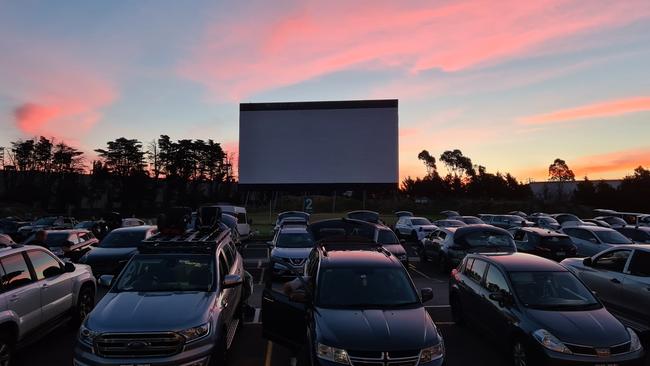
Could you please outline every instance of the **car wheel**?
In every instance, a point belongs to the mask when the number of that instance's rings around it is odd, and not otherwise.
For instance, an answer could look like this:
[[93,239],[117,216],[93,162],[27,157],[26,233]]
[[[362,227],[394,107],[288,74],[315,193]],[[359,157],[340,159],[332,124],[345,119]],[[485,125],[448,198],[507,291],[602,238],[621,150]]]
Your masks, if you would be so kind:
[[76,307],[74,316],[75,316],[74,320],[77,325],[81,324],[92,310],[95,304],[95,298],[93,289],[90,285],[86,285],[82,287],[79,295]]
[[446,256],[442,254],[439,255],[438,267],[440,273],[443,274],[449,274],[450,268],[450,266],[448,260]]
[[460,326],[461,326],[465,325],[465,321],[461,303],[460,302],[457,297],[457,295],[453,295],[451,298],[450,303],[452,319],[454,323]]
[[13,355],[13,343],[8,335],[2,334],[0,337],[0,366],[10,366]]
[[512,360],[514,366],[530,366],[531,364],[529,357],[530,356],[527,348],[523,342],[519,338],[513,342],[512,349]]

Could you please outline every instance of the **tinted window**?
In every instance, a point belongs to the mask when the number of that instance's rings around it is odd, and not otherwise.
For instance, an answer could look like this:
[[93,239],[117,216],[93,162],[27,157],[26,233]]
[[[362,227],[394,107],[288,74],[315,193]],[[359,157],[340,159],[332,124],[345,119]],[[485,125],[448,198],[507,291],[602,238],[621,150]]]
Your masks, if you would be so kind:
[[542,246],[553,248],[554,247],[564,247],[573,245],[573,243],[569,237],[567,236],[542,236],[540,241]]
[[391,230],[379,230],[378,235],[378,240],[377,240],[379,244],[398,244],[400,243],[397,237],[393,231]]
[[567,234],[582,240],[588,241],[597,242],[597,240],[592,233],[582,229],[570,229],[572,230],[567,230]]
[[600,308],[600,305],[589,290],[570,272],[511,272],[509,274],[513,289],[519,299],[526,307],[550,310],[575,309],[583,309]]
[[624,228],[619,231],[624,235],[636,241],[644,242],[648,240],[650,240],[650,233],[646,231],[638,229],[630,228]]
[[496,231],[487,230],[483,231],[474,231],[466,234],[461,237],[456,239],[457,244],[473,247],[493,247],[514,248],[514,242],[510,234]]
[[47,217],[45,218],[41,218],[34,222],[34,225],[43,226],[49,226],[54,224],[57,218],[55,217]]
[[150,292],[210,291],[213,287],[214,269],[212,257],[208,255],[189,255],[138,255],[131,260],[121,274],[115,287],[115,291]]
[[227,274],[229,274],[229,265],[225,257],[222,252],[219,256],[219,267],[220,265],[219,272],[220,277],[219,279],[220,283],[223,283]]
[[73,238],[71,238],[71,234],[70,234],[66,232],[48,232],[46,235],[46,241],[45,239],[46,244],[50,247],[59,247],[63,246],[69,239],[78,239],[77,238],[75,234]]
[[490,266],[486,277],[485,286],[487,290],[493,293],[498,292],[510,293],[510,290],[507,281],[504,276],[498,268],[494,266]]
[[411,223],[414,225],[429,225],[431,224],[429,220],[422,218],[417,218],[415,219],[411,219]]
[[419,304],[419,298],[412,285],[406,271],[402,268],[363,267],[357,268],[341,268],[337,267],[324,269],[320,272],[318,296],[317,300],[318,306],[341,308],[363,308],[374,307],[381,308]]
[[40,251],[29,251],[28,256],[31,262],[37,277],[37,280],[43,280],[41,279],[52,277],[64,273],[59,262],[46,252]]
[[465,275],[469,276],[470,271],[474,261],[473,257],[465,260],[465,264],[462,270]]
[[239,213],[235,215],[239,223],[243,223],[243,224],[247,223],[246,216],[246,214],[244,213]]
[[613,230],[606,230],[601,231],[596,231],[595,233],[601,241],[605,243],[616,244],[632,244],[633,242],[628,238],[623,235],[617,231]]
[[615,250],[606,253],[598,257],[594,262],[593,267],[607,270],[617,272],[623,272],[626,263],[631,253],[631,250]]
[[146,231],[144,230],[125,230],[123,231],[112,231],[100,242],[99,247],[108,248],[117,248],[132,247],[136,247],[140,245],[141,241],[145,239]]
[[276,247],[297,248],[306,248],[314,246],[314,242],[312,236],[308,233],[280,233],[276,242]]
[[5,291],[8,291],[30,283],[33,281],[26,262],[22,254],[16,254],[1,259],[0,261],[4,270],[4,274],[2,277],[2,286]]
[[468,277],[475,281],[475,282],[479,282],[482,280],[485,270],[487,266],[487,263],[481,260],[475,259],[471,267],[471,268],[468,269],[467,273]]
[[635,276],[650,277],[650,252],[645,251],[641,250],[636,250],[634,254],[630,263],[629,270],[631,274]]

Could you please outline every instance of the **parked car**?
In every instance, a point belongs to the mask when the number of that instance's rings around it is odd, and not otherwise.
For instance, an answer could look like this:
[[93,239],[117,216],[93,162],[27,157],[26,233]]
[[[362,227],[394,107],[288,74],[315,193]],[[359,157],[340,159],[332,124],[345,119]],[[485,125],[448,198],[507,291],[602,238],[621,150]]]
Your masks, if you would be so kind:
[[401,217],[406,216],[410,217],[414,216],[413,212],[409,211],[396,211],[395,213],[396,217],[400,218]]
[[[99,241],[90,231],[81,229],[72,229],[68,230],[45,230],[45,246],[53,253],[62,259],[67,258],[75,262],[77,261],[90,250],[92,246],[96,245]],[[36,234],[33,234],[23,243],[28,245],[32,244],[36,244]]]
[[591,290],[596,292],[597,296],[608,308],[612,312],[628,325],[639,331],[646,331],[650,330],[650,271],[650,245],[623,245],[603,251],[594,256],[581,259],[567,259],[560,263],[577,275]]
[[16,244],[10,236],[6,234],[0,234],[0,247],[14,245]]
[[276,233],[272,241],[267,242],[270,250],[269,261],[270,274],[273,278],[284,277],[294,277],[298,274],[304,273],[304,265],[307,258],[314,246],[314,239],[306,226],[296,226],[288,225],[280,228]]
[[525,212],[521,211],[512,211],[507,213],[509,214],[507,215],[512,215],[521,217],[522,218],[526,219],[528,216]]
[[453,217],[450,219],[461,221],[466,224],[469,225],[485,224],[485,222],[481,219],[475,216],[456,216],[458,217]]
[[228,214],[222,214],[220,218],[220,222],[227,226],[230,230],[231,238],[236,248],[240,248],[241,244],[241,238],[238,229],[238,222],[236,217]]
[[86,220],[78,223],[73,227],[76,229],[83,229],[88,230],[92,232],[94,236],[100,240],[104,238],[110,230],[109,229],[107,223],[103,220]]
[[612,228],[612,226],[608,223],[602,220],[596,219],[584,219],[583,221],[586,223],[594,224],[596,226],[610,228]]
[[604,221],[612,227],[625,226],[629,224],[623,219],[619,217],[613,216],[600,216],[593,219],[595,220]]
[[122,221],[122,227],[129,227],[146,225],[146,224],[143,220],[135,218],[123,218]]
[[420,240],[429,233],[438,228],[434,225],[427,219],[423,217],[411,217],[403,216],[405,217],[400,217],[395,225],[395,232],[399,237],[404,238],[408,238],[415,241],[419,241]]
[[458,269],[453,271],[449,286],[449,294],[452,316],[456,324],[470,323],[485,333],[487,337],[509,351],[514,365],[521,366],[534,364],[573,365],[621,365],[636,364],[642,360],[645,352],[635,331],[626,327],[610,313],[582,282],[571,272],[558,263],[544,258],[523,253],[495,254],[469,254]]
[[156,234],[158,230],[156,226],[138,226],[134,227],[113,229],[97,246],[80,258],[79,262],[91,266],[96,277],[103,275],[117,275],[132,256],[136,254],[142,241]]
[[528,220],[533,223],[533,226],[537,227],[556,231],[561,229],[561,225],[553,218],[549,216],[528,216]]
[[578,255],[583,256],[592,256],[604,250],[615,246],[627,244],[633,244],[634,242],[617,231],[613,229],[594,226],[583,226],[579,227],[564,227],[561,231],[569,236],[577,247]]
[[589,223],[584,221],[575,215],[566,213],[558,214],[549,215],[558,221],[562,227],[575,226],[598,226],[593,223]]
[[378,212],[371,211],[365,210],[358,210],[356,211],[351,211],[346,214],[346,218],[359,220],[377,224],[383,224],[383,223]]
[[518,252],[523,252],[539,256],[556,261],[560,261],[567,258],[574,257],[577,255],[577,248],[573,243],[570,237],[562,233],[545,229],[533,227],[526,227],[522,228],[511,229],[510,232],[513,236]]
[[509,229],[518,227],[533,226],[534,223],[516,215],[491,215],[488,221],[484,219],[485,223],[501,228],[505,229]]
[[29,225],[23,226],[19,228],[17,233],[19,241],[23,241],[37,231],[42,230],[50,230],[71,229],[78,223],[75,219],[71,217],[57,216],[49,216],[40,218],[33,222]]
[[616,230],[633,241],[637,243],[650,244],[650,227],[638,226],[639,227],[631,226],[625,226],[623,227],[616,227],[615,230]]
[[119,276],[105,275],[100,277],[99,284],[111,288],[82,324],[74,350],[74,364],[94,366],[105,365],[192,365],[225,364],[226,355],[243,317],[243,260],[234,247],[227,230],[188,231],[181,239],[175,233],[169,236],[160,234],[144,241],[140,248],[140,253],[133,256]]
[[13,351],[48,334],[59,325],[66,322],[72,322],[76,325],[82,323],[95,304],[96,285],[95,280],[89,267],[62,261],[48,250],[42,247],[22,245],[0,248],[0,264],[3,269],[2,276],[2,291],[0,295],[0,302],[3,308],[0,314],[0,359],[4,365],[13,364]]
[[435,231],[422,241],[419,250],[420,256],[422,261],[432,261],[437,264],[440,272],[447,274],[461,262],[465,256],[471,253],[500,252],[516,252],[517,250],[511,235],[506,230],[489,225],[473,225],[457,228],[442,228]]
[[215,205],[221,209],[221,213],[229,214],[236,217],[238,221],[238,230],[242,242],[248,240],[250,235],[251,235],[250,226],[253,220],[248,218],[246,208],[237,206],[229,205]]
[[461,216],[461,215],[458,211],[450,210],[444,210],[439,213],[447,218],[451,218]]
[[331,241],[322,243],[311,252],[306,271],[306,276],[300,278],[301,288],[288,294],[279,292],[268,285],[263,291],[261,312],[263,335],[273,342],[296,349],[301,348],[306,350],[313,365],[405,365],[438,366],[444,363],[445,352],[443,338],[422,304],[433,297],[433,291],[427,287],[418,293],[407,271],[397,259],[380,246],[371,246],[372,238],[340,241]]
[[374,241],[379,244],[385,249],[387,250],[400,261],[403,265],[408,266],[409,261],[408,256],[406,250],[403,245],[404,240],[400,240],[392,230],[386,226],[377,224],[377,228]]
[[18,242],[25,238],[20,238],[18,231],[21,227],[26,226],[30,224],[29,222],[17,217],[7,217],[0,220],[0,233],[6,234],[10,236],[13,240]]
[[279,213],[276,220],[274,227],[274,234],[278,230],[284,221],[291,221],[298,220],[307,224],[309,223],[310,214],[302,211],[284,211],[286,212]]
[[432,222],[432,224],[439,228],[443,227],[445,228],[460,227],[467,226],[467,224],[463,221],[456,219],[443,219],[439,220],[436,220]]

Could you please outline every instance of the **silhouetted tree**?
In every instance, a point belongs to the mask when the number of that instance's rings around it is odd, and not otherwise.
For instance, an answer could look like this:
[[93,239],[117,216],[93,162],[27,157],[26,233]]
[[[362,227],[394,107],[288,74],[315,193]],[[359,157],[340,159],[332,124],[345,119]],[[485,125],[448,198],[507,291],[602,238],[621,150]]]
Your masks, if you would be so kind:
[[435,175],[437,175],[437,170],[436,161],[435,157],[431,156],[429,152],[426,150],[422,150],[418,155],[418,160],[422,160],[425,165],[426,171],[426,175],[427,177],[431,177]]
[[95,150],[103,161],[105,168],[112,173],[121,176],[132,176],[144,173],[145,161],[145,153],[142,149],[142,143],[136,139],[127,139],[122,137],[112,141],[107,142],[107,149],[97,149]]
[[461,151],[457,149],[453,150],[454,151],[449,150],[442,153],[440,157],[440,161],[444,163],[447,169],[453,176],[458,178],[462,180],[464,175],[471,176],[475,175],[475,171],[472,162],[470,158],[463,155]]
[[554,181],[558,181],[562,182],[569,181],[575,181],[575,176],[574,172],[570,169],[565,161],[558,158],[549,166],[548,170],[549,176],[549,180]]
[[54,150],[52,154],[52,170],[61,173],[82,173],[85,169],[84,161],[82,152],[68,145],[63,142],[59,142],[54,146]]

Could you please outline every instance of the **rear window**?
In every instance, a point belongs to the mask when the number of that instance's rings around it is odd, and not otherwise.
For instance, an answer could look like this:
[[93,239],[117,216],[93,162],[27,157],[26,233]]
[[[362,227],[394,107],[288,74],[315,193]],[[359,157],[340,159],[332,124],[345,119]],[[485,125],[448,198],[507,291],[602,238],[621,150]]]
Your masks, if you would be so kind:
[[143,230],[130,230],[128,231],[111,231],[100,243],[98,247],[111,248],[137,247],[145,238],[147,231]]
[[393,231],[389,230],[379,230],[378,236],[378,240],[377,240],[379,244],[399,244],[399,241],[397,237]]
[[46,236],[46,241],[45,239],[46,244],[50,247],[59,247],[64,245],[68,239],[69,237],[69,233],[64,233],[48,232]]
[[541,244],[548,247],[563,246],[572,245],[573,243],[571,239],[567,236],[548,236],[546,237],[541,237]]
[[485,230],[487,231],[476,231],[466,234],[455,240],[457,244],[464,245],[471,247],[495,247],[514,248],[515,246],[514,242],[510,234],[494,231]]
[[426,219],[420,218],[418,219],[412,219],[411,222],[414,225],[431,225],[431,223]]

